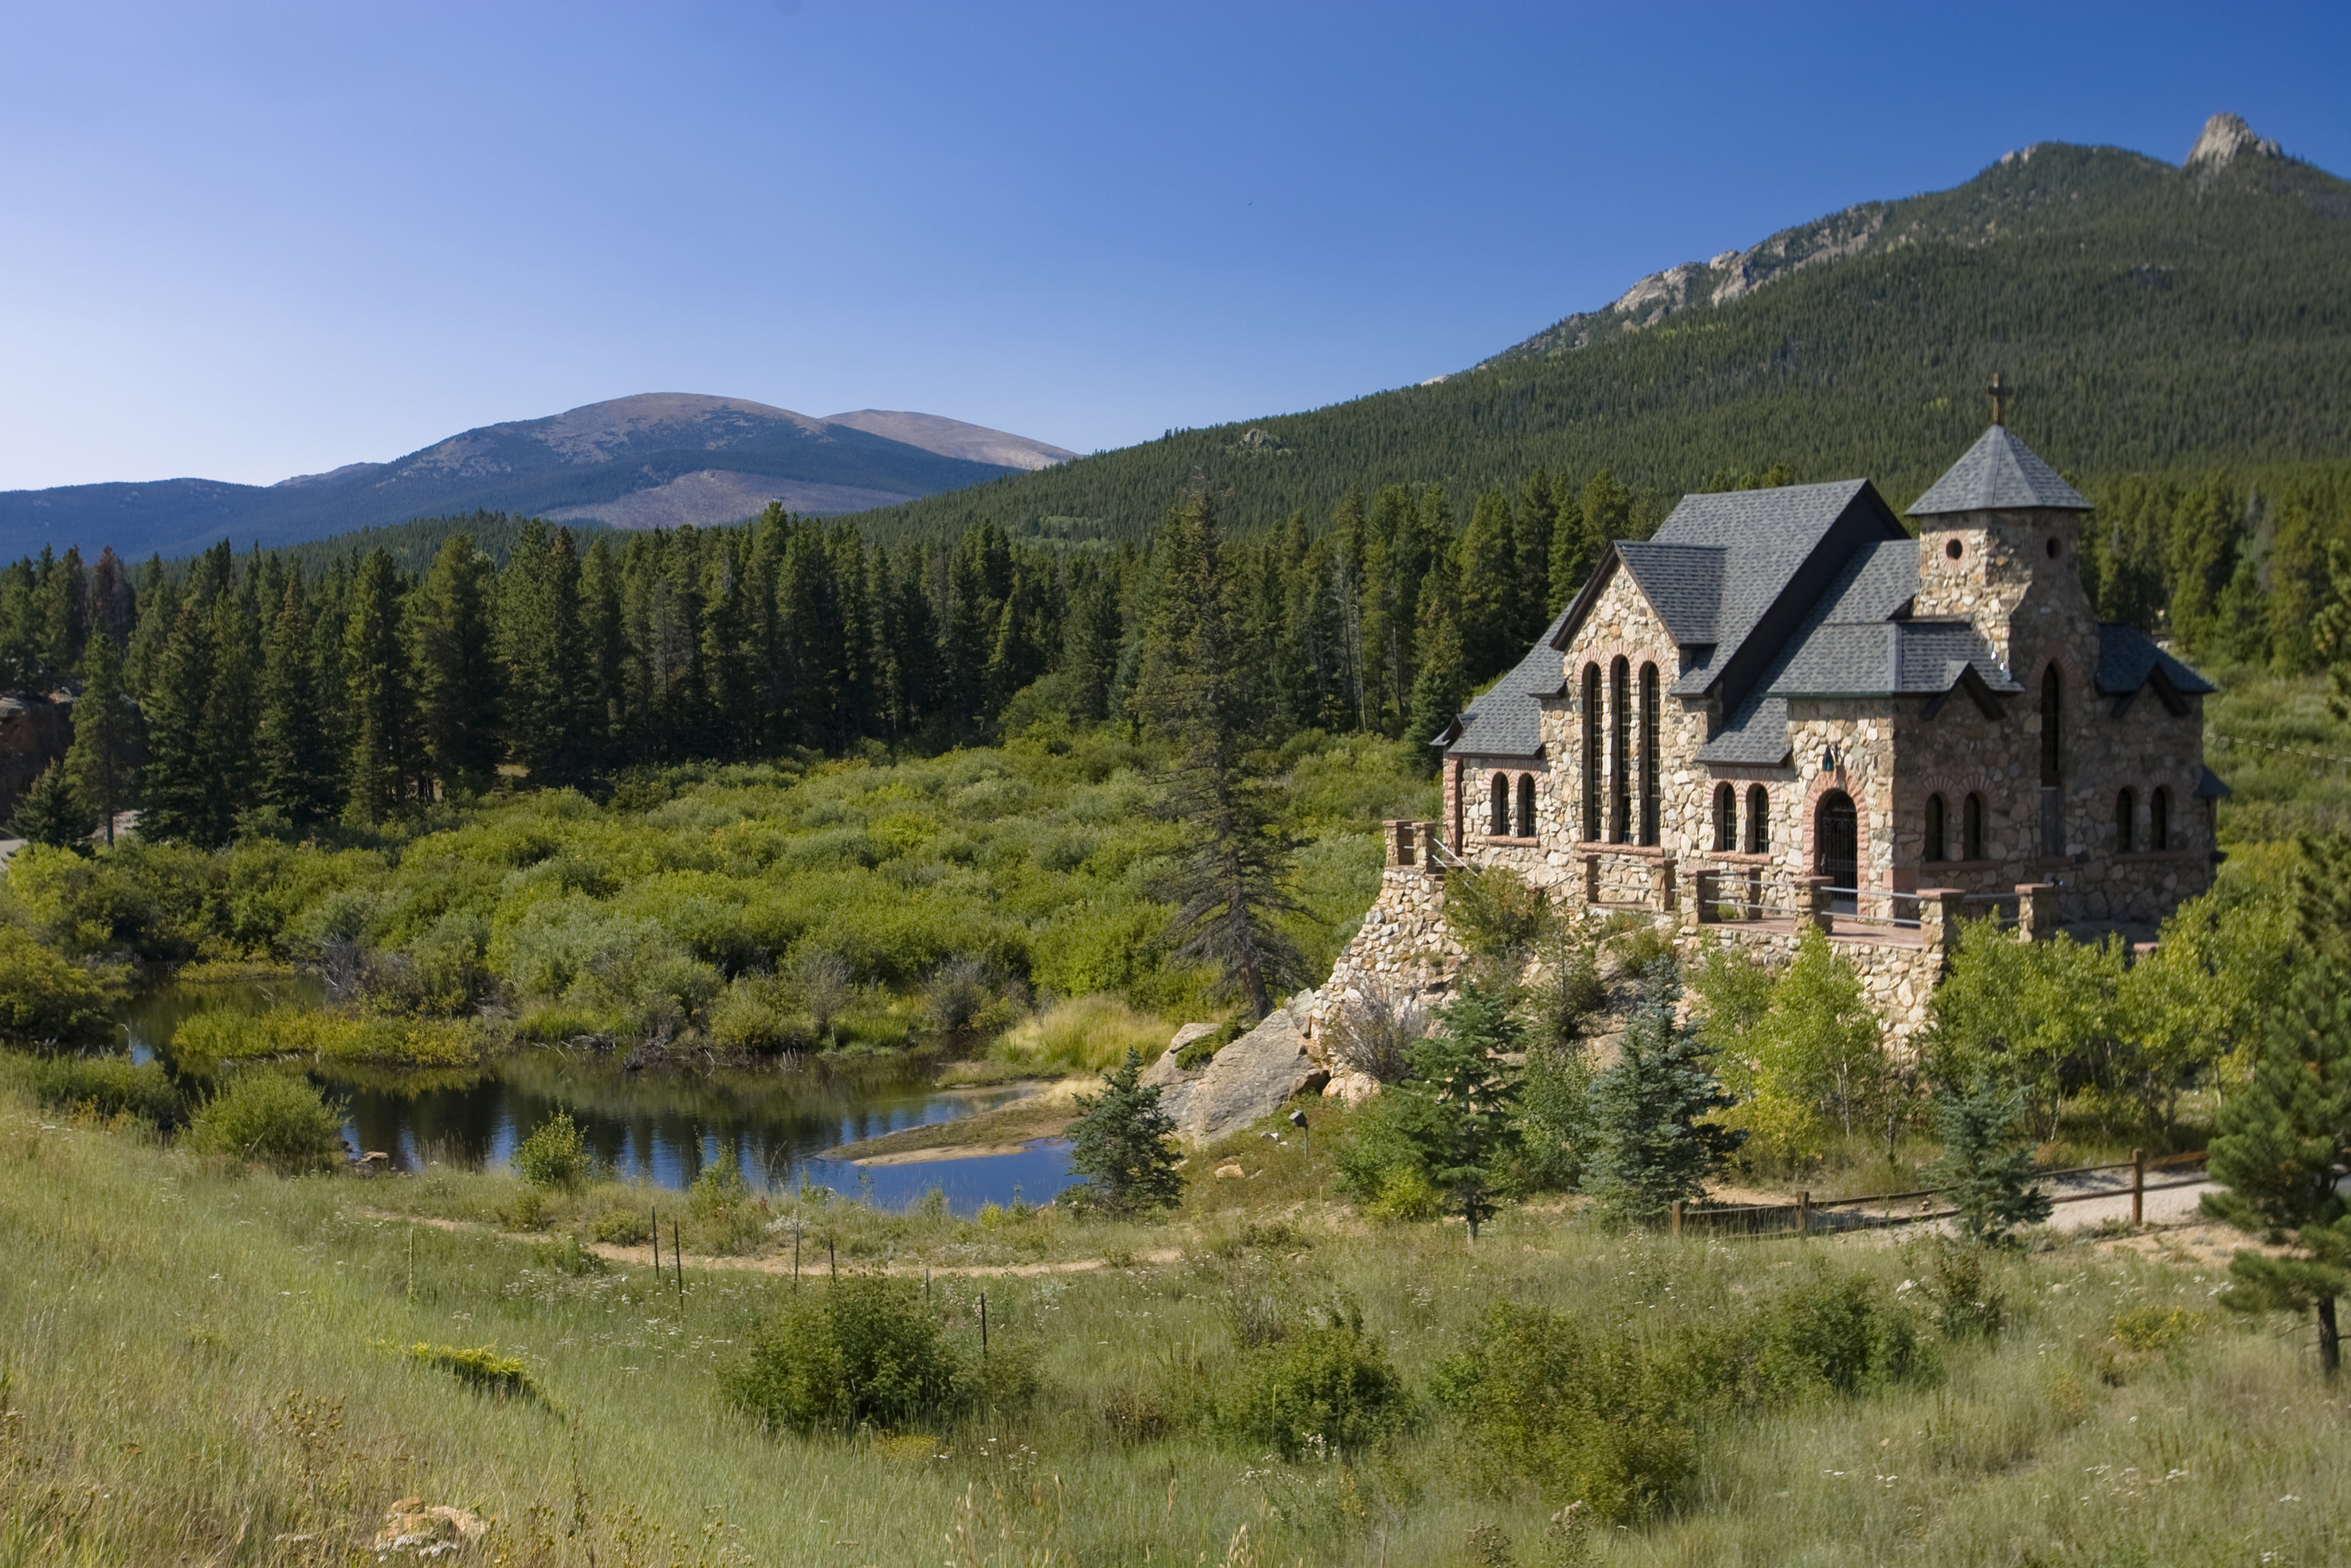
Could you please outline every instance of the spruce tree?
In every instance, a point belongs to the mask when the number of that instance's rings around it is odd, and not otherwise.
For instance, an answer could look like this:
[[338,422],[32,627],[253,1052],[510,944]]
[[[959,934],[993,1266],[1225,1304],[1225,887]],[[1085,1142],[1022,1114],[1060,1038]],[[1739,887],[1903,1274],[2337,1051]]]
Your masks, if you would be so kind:
[[580,606],[580,564],[569,529],[551,532],[534,518],[524,525],[498,585],[496,599],[504,736],[508,752],[534,789],[581,782],[586,772],[588,711]]
[[89,853],[93,812],[73,783],[69,770],[60,762],[53,762],[42,771],[19,801],[8,824],[9,831],[31,844],[68,849],[84,855]]
[[1497,1210],[1496,1197],[1519,1136],[1514,1113],[1520,1089],[1519,1075],[1504,1059],[1521,1051],[1524,1030],[1501,993],[1471,981],[1436,1014],[1443,1028],[1412,1047],[1410,1091],[1426,1103],[1428,1115],[1413,1119],[1432,1183],[1449,1196],[1467,1224],[1469,1241],[1475,1243],[1482,1222]]
[[213,768],[206,716],[216,671],[213,621],[208,606],[192,600],[181,605],[158,653],[143,708],[147,741],[139,834],[145,839],[184,841],[208,846],[218,841],[226,816],[224,785]]
[[402,597],[398,571],[387,551],[379,547],[363,560],[352,584],[344,642],[344,674],[350,737],[348,761],[348,787],[351,807],[370,821],[379,821],[408,799],[413,780],[413,691],[402,631]]
[[1583,588],[1606,545],[1590,529],[1580,501],[1562,486],[1554,520],[1549,570],[1548,608],[1552,616],[1561,613]]
[[1937,1125],[1944,1154],[1921,1175],[1931,1185],[1949,1189],[1961,1235],[1984,1245],[2006,1245],[2016,1228],[2044,1221],[2052,1211],[2050,1197],[2035,1184],[2036,1170],[2028,1135],[2022,1132],[2026,1098],[2019,1092],[1988,1074],[1970,1082],[1946,1085],[1936,1103]]
[[1650,1226],[1663,1218],[1674,1201],[1701,1195],[1706,1179],[1744,1138],[1711,1119],[1734,1103],[1714,1073],[1711,1057],[1695,1026],[1675,1021],[1679,986],[1671,959],[1660,958],[1643,977],[1644,997],[1622,1038],[1618,1062],[1598,1075],[1592,1089],[1593,1145],[1583,1187],[1597,1199],[1604,1214],[1619,1222]]
[[66,758],[67,770],[82,799],[98,816],[108,844],[113,843],[115,817],[130,804],[133,783],[132,758],[139,715],[124,686],[120,656],[113,636],[100,626],[89,637],[80,668],[81,692],[74,706],[74,739]]
[[1182,1197],[1181,1158],[1171,1140],[1176,1124],[1161,1106],[1161,1088],[1139,1083],[1143,1064],[1139,1053],[1131,1048],[1122,1067],[1105,1074],[1101,1093],[1073,1099],[1079,1113],[1068,1127],[1071,1169],[1087,1179],[1083,1205],[1118,1218],[1176,1207]]
[[1136,693],[1139,717],[1177,748],[1162,808],[1183,825],[1186,843],[1165,891],[1180,907],[1167,932],[1178,954],[1207,963],[1228,990],[1239,994],[1259,1019],[1270,1012],[1276,990],[1302,974],[1302,959],[1273,917],[1296,907],[1281,885],[1299,841],[1282,828],[1270,787],[1252,774],[1250,697],[1235,660],[1235,606],[1213,504],[1206,494],[1194,494],[1173,512],[1155,540],[1157,575]]
[[1481,494],[1472,510],[1469,525],[1459,540],[1456,616],[1463,657],[1470,683],[1483,683],[1523,654],[1522,632],[1524,593],[1510,502],[1499,489]]
[[460,532],[446,540],[412,596],[404,616],[414,689],[417,759],[444,798],[459,791],[480,793],[490,788],[498,757],[498,685],[491,615],[492,564],[469,534]]
[[1527,643],[1541,633],[1555,612],[1547,606],[1554,532],[1559,515],[1559,502],[1548,472],[1539,465],[1522,483],[1518,498],[1516,522],[1520,580],[1523,594],[1521,608],[1526,617],[1519,629],[1519,641]]
[[202,748],[213,780],[208,842],[225,842],[235,831],[238,813],[256,801],[256,739],[260,715],[259,659],[253,634],[258,617],[243,593],[223,592],[214,599],[211,611],[214,668],[202,730]]
[[1434,767],[1437,753],[1427,746],[1455,719],[1466,703],[1472,686],[1462,647],[1462,635],[1451,586],[1451,573],[1440,568],[1430,572],[1423,590],[1419,625],[1415,643],[1414,660],[1416,674],[1407,705],[1407,739],[1424,745],[1419,754],[1425,767]]
[[298,572],[288,578],[265,643],[261,685],[259,736],[259,799],[298,833],[307,833],[339,815],[342,798],[342,772],[331,746],[320,703],[315,657],[315,634],[301,579]]
[[2233,1257],[2223,1304],[2244,1312],[2311,1312],[2316,1322],[2321,1367],[2330,1379],[2339,1372],[2341,1357],[2336,1298],[2351,1291],[2351,1210],[2341,1189],[2341,1168],[2351,1162],[2351,951],[2350,840],[2338,835],[2304,842],[2304,866],[2297,878],[2297,951],[2285,994],[2267,1025],[2251,1081],[2222,1101],[2210,1149],[2210,1175],[2226,1188],[2203,1198],[2205,1211],[2286,1251],[2284,1257],[2241,1250]]

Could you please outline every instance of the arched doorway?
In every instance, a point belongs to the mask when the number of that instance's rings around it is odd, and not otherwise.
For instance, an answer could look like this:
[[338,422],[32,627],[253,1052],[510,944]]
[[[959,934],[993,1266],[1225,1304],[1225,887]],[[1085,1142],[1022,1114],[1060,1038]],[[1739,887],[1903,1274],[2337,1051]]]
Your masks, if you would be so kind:
[[1815,873],[1827,879],[1832,889],[1849,890],[1832,894],[1832,908],[1840,913],[1855,914],[1856,900],[1853,891],[1858,887],[1858,826],[1856,808],[1850,796],[1842,790],[1832,790],[1823,796],[1815,810]]

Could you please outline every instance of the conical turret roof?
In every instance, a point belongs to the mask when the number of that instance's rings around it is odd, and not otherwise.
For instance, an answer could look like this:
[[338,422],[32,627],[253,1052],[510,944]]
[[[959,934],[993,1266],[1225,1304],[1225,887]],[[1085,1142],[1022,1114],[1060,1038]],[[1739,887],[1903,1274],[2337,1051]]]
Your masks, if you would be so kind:
[[2088,511],[2092,505],[2002,424],[1993,424],[1909,509],[1911,516],[1925,517],[1996,510],[2054,509]]

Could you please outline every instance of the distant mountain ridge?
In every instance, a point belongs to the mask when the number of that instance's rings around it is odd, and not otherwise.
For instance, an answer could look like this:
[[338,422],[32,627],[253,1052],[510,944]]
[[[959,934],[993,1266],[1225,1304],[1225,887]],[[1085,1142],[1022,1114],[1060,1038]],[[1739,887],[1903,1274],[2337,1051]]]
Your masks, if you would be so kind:
[[259,487],[191,478],[0,493],[0,554],[11,556],[78,543],[89,555],[107,544],[126,557],[185,555],[222,538],[271,546],[408,521],[486,510],[635,528],[734,523],[777,501],[791,511],[826,516],[881,507],[1065,461],[1074,454],[1041,442],[931,414],[866,410],[822,420],[748,400],[654,392],[585,405],[550,417],[476,427],[388,463],[359,463]]
[[859,524],[883,538],[950,532],[982,516],[1019,535],[1064,543],[1139,538],[1191,486],[1222,496],[1228,526],[1243,531],[1276,527],[1295,511],[1322,519],[1349,486],[1439,483],[1462,516],[1479,489],[1514,486],[1539,464],[1578,486],[1602,466],[1658,502],[1728,476],[1787,465],[1801,481],[1869,476],[1898,504],[1921,490],[1983,427],[1985,382],[1999,369],[2018,390],[2011,418],[2038,451],[2070,473],[2093,476],[2342,461],[2351,447],[2351,183],[2282,151],[2232,115],[2214,116],[2180,165],[2123,149],[2044,142],[2007,153],[1954,189],[1854,206],[1718,256],[1651,273],[1607,305],[1573,314],[1469,369],[1319,408],[1213,425],[862,516]]

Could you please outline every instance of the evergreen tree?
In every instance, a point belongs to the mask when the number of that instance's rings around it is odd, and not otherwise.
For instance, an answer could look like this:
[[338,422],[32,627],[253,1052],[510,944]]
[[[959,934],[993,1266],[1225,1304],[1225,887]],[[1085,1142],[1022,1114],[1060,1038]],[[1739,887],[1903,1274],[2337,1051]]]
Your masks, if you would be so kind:
[[191,601],[181,605],[155,661],[152,682],[143,707],[147,743],[140,831],[141,838],[184,841],[210,846],[225,832],[227,812],[224,784],[214,769],[208,742],[207,710],[216,674],[213,619],[205,605]]
[[78,668],[88,633],[89,582],[78,547],[69,547],[63,556],[48,562],[47,549],[43,550],[46,566],[39,583],[37,610],[40,619],[38,656],[43,685],[54,686]]
[[91,634],[102,632],[114,641],[119,655],[127,645],[137,622],[137,598],[129,570],[110,546],[103,549],[90,573],[89,624]]
[[1205,494],[1195,494],[1172,512],[1155,544],[1158,574],[1135,696],[1140,718],[1177,747],[1163,808],[1184,825],[1186,845],[1166,891],[1179,907],[1168,934],[1181,955],[1207,962],[1260,1019],[1271,1010],[1275,991],[1302,973],[1302,959],[1273,917],[1295,907],[1280,885],[1299,841],[1280,827],[1275,800],[1251,765],[1249,698],[1234,657],[1235,610],[1213,504]]
[[1555,611],[1548,607],[1554,532],[1559,518],[1559,502],[1549,473],[1539,465],[1521,484],[1517,504],[1516,530],[1523,619],[1518,632],[1520,643],[1530,643],[1546,629]]
[[256,803],[256,742],[260,714],[259,657],[252,637],[258,617],[243,593],[224,592],[213,599],[211,612],[214,670],[202,729],[203,752],[212,778],[212,817],[207,842],[225,842],[234,834],[239,811]]
[[469,534],[459,533],[447,539],[412,596],[403,616],[414,689],[417,761],[444,799],[457,791],[484,792],[492,783],[499,753],[497,678],[492,618],[492,564]]
[[1427,1145],[1422,1150],[1432,1183],[1450,1197],[1466,1221],[1469,1240],[1474,1244],[1482,1222],[1496,1211],[1496,1195],[1519,1138],[1514,1112],[1520,1091],[1519,1076],[1503,1059],[1520,1051],[1524,1030],[1500,993],[1471,982],[1436,1014],[1443,1027],[1411,1048],[1411,1091],[1427,1103],[1428,1113],[1411,1122]]
[[569,529],[549,530],[542,521],[526,522],[500,580],[496,600],[504,737],[508,754],[534,788],[575,784],[585,779],[590,715],[584,693],[589,682],[583,663],[580,561]]
[[1592,1090],[1593,1148],[1583,1185],[1610,1218],[1646,1226],[1661,1220],[1674,1201],[1701,1195],[1705,1180],[1744,1138],[1711,1119],[1734,1103],[1714,1074],[1711,1057],[1695,1027],[1675,1021],[1679,988],[1671,959],[1660,959],[1643,976],[1644,996],[1624,1035],[1618,1062],[1597,1076]]
[[297,832],[308,832],[339,814],[342,797],[342,778],[321,709],[315,660],[315,634],[299,573],[289,575],[265,643],[261,684],[258,745],[260,800]]
[[379,547],[363,560],[352,582],[344,643],[344,677],[350,717],[347,785],[351,807],[370,821],[380,821],[409,798],[414,777],[413,690],[402,631],[402,595],[397,570],[388,552]]
[[1472,686],[1462,649],[1462,635],[1450,587],[1450,573],[1440,569],[1428,574],[1431,580],[1423,591],[1420,625],[1414,643],[1416,674],[1407,705],[1407,739],[1423,744],[1424,766],[1434,768],[1437,753],[1426,747],[1454,721],[1467,702]]
[[73,783],[68,768],[60,762],[52,762],[37,779],[17,804],[8,830],[29,843],[68,849],[84,855],[89,853],[93,812]]
[[1084,1206],[1121,1218],[1176,1207],[1181,1200],[1183,1182],[1177,1167],[1183,1163],[1172,1142],[1176,1120],[1161,1107],[1161,1088],[1138,1082],[1144,1062],[1131,1047],[1123,1066],[1104,1075],[1102,1093],[1073,1099],[1079,1113],[1068,1128],[1072,1171],[1085,1177]]
[[74,706],[74,738],[65,760],[67,770],[83,801],[97,814],[109,844],[113,843],[115,817],[131,804],[133,779],[131,759],[134,753],[138,712],[124,686],[120,655],[112,635],[99,627],[89,639],[79,673],[82,690]]
[[[1458,582],[1455,612],[1462,656],[1470,683],[1480,684],[1509,666],[1526,652],[1522,639],[1523,595],[1517,541],[1509,501],[1499,490],[1492,490],[1479,496],[1458,548]],[[1427,625],[1425,591],[1422,626]],[[1426,716],[1416,708],[1416,723]]]
[[2039,1223],[2051,1214],[2051,1199],[2034,1182],[2036,1172],[2028,1136],[2022,1133],[2024,1095],[1987,1074],[1970,1083],[1946,1085],[1937,1097],[1936,1120],[1944,1154],[1921,1175],[1930,1185],[1949,1188],[1961,1234],[1986,1246],[2005,1244],[2016,1227]]
[[583,685],[580,695],[586,716],[581,771],[613,766],[622,753],[627,718],[625,675],[626,660],[620,569],[606,538],[601,533],[592,539],[580,565],[580,593]]
[[2250,1082],[2223,1100],[2210,1147],[2210,1175],[2226,1189],[2204,1197],[2205,1211],[2288,1251],[2281,1257],[2244,1249],[2233,1256],[2224,1304],[2243,1312],[2311,1312],[2317,1325],[2320,1365],[2330,1379],[2339,1372],[2341,1355],[2336,1299],[2351,1291],[2351,1209],[2341,1189],[2340,1169],[2351,1160],[2351,892],[2343,880],[2351,871],[2351,841],[2338,835],[2304,843],[2304,865],[2297,877],[2298,951],[2284,996],[2268,1023]]

